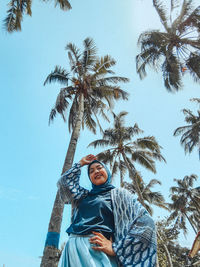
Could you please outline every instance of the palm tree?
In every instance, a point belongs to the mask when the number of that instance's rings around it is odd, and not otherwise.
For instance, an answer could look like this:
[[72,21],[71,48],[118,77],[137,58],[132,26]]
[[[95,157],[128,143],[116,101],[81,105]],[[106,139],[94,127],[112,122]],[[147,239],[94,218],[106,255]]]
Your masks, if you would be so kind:
[[[139,74],[141,79],[146,76],[146,67],[147,65],[156,70],[162,71],[163,74],[164,84],[167,90],[171,92],[180,90],[182,85],[182,75],[188,72],[193,77],[195,82],[200,81],[200,44],[199,40],[200,22],[199,24],[200,16],[200,5],[195,9],[192,8],[192,0],[186,0],[183,1],[179,15],[172,22],[172,14],[168,17],[167,12],[163,4],[158,0],[153,0],[154,6],[158,14],[165,31],[156,30],[152,30],[144,32],[141,34],[138,40],[138,44],[142,51],[137,55],[136,60],[137,73]],[[174,5],[174,0],[170,2]],[[171,13],[173,9],[171,8]]]
[[187,200],[192,202],[192,203],[196,208],[196,209],[200,216],[200,207],[199,196],[199,192],[198,188],[193,188],[194,182],[195,181],[197,180],[198,176],[193,174],[189,176],[185,176],[182,180],[180,179],[174,179],[178,186],[172,186],[170,190],[171,190],[172,194],[176,194],[180,197],[182,196],[187,199]]
[[[154,192],[150,189],[155,185],[157,184],[161,185],[161,183],[159,180],[155,179],[149,180],[151,181],[147,184],[145,184],[139,172],[136,172],[135,176],[135,180],[136,178],[145,203],[145,207],[152,216],[153,214],[153,210],[151,206],[152,205],[159,206],[157,207],[163,208],[168,210],[167,205],[166,207],[165,201],[163,195],[159,192]],[[136,193],[136,190],[133,183],[124,182],[124,188],[125,188],[129,191],[134,194]]]
[[181,198],[176,195],[172,195],[170,199],[174,202],[168,204],[170,210],[172,211],[168,219],[169,222],[174,221],[174,228],[183,230],[183,231],[186,236],[187,232],[186,221],[187,219],[195,233],[197,233],[197,229],[196,231],[194,220],[193,222],[191,214],[191,209],[189,205],[188,204],[186,199],[182,197]]
[[172,212],[168,219],[168,221],[175,221],[174,226],[175,227],[183,230],[185,235],[187,233],[186,220],[187,219],[192,227],[195,233],[197,233],[197,225],[196,220],[199,220],[200,213],[199,194],[199,190],[195,188],[193,188],[193,184],[197,177],[197,176],[193,174],[189,176],[185,176],[182,180],[180,179],[174,179],[178,186],[174,186],[170,189],[172,193],[171,196],[172,203],[168,204],[170,209]]
[[[183,109],[183,112],[185,116],[185,120],[189,125],[178,127],[174,132],[174,136],[177,136],[182,134],[180,141],[181,145],[183,145],[186,153],[190,153],[193,151],[194,147],[198,147],[199,149],[199,158],[200,156],[200,110],[197,110],[197,115],[194,115],[191,110],[187,109]],[[200,101],[200,99],[192,99],[193,102],[194,100],[198,102]]]
[[[31,5],[32,7],[32,0],[10,0],[9,5],[8,3],[9,8],[7,11],[7,16],[4,21],[4,25],[7,31],[7,32],[11,33],[15,31],[21,31],[21,25],[23,18],[24,14],[31,16],[32,14]],[[69,1],[67,0],[55,0],[55,6],[59,5],[62,10],[67,10],[71,9],[71,6]],[[49,0],[42,0],[45,2],[49,2]]]
[[116,175],[117,172],[120,171],[120,182],[121,186],[124,186],[124,175],[128,169],[130,177],[132,179],[134,187],[138,195],[139,200],[145,207],[145,204],[137,179],[135,179],[136,171],[135,167],[132,162],[137,162],[152,172],[156,173],[155,160],[165,161],[160,151],[161,148],[153,136],[144,137],[133,140],[133,137],[138,134],[143,132],[136,123],[133,127],[124,127],[124,118],[127,114],[127,112],[123,111],[116,116],[113,112],[114,122],[114,127],[108,129],[104,131],[102,139],[97,140],[89,144],[89,146],[95,146],[93,147],[102,146],[109,146],[110,148],[98,154],[98,158],[106,163],[110,163],[112,170],[112,176]]
[[[97,49],[93,40],[88,38],[83,41],[84,49],[82,53],[74,44],[70,43],[66,46],[71,69],[70,72],[58,66],[49,74],[44,84],[55,82],[58,82],[64,86],[58,95],[55,105],[50,114],[49,122],[53,120],[58,113],[62,116],[63,120],[66,121],[65,111],[70,107],[68,118],[69,129],[72,133],[62,171],[62,174],[71,167],[73,161],[79,135],[80,131],[85,126],[94,132],[97,124],[100,126],[99,117],[101,114],[103,118],[107,118],[104,109],[113,106],[113,100],[123,99],[127,99],[128,94],[119,87],[118,82],[128,82],[128,79],[123,77],[114,76],[115,73],[110,69],[116,64],[114,59],[107,55],[101,58],[97,57]],[[58,190],[55,200],[49,224],[48,233],[41,265],[43,267],[52,266],[57,266],[59,259],[60,253],[58,249],[59,236],[62,219],[64,204],[60,199]],[[52,246],[51,237],[57,235],[57,243]],[[108,74],[112,74],[112,76],[108,76]],[[105,103],[104,102],[108,103],[108,107]]]

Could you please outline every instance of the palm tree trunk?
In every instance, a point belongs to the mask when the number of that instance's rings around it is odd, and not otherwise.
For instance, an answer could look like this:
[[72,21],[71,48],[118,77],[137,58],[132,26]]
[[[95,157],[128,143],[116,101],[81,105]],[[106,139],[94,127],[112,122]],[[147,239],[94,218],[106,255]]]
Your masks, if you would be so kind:
[[191,196],[190,197],[195,206],[197,210],[199,215],[200,215],[200,207],[198,202]]
[[122,152],[122,156],[127,167],[129,171],[129,173],[133,181],[136,191],[137,192],[140,203],[145,207],[146,207],[146,205],[140,189],[136,179],[135,180],[135,175],[131,167],[130,166],[126,156],[124,152]]
[[123,187],[124,185],[122,172],[120,170],[120,187]]
[[[61,200],[59,194],[59,192],[57,192],[49,224],[47,237],[40,267],[57,267],[58,265],[61,254],[61,252],[58,248],[59,242],[59,236],[61,227],[64,205],[64,204]],[[79,100],[79,108],[78,115],[77,117],[75,126],[73,130],[68,148],[63,167],[62,172],[62,174],[72,166],[73,161],[80,132],[84,109],[84,97],[81,93]]]
[[193,229],[195,233],[196,235],[197,233],[197,231],[193,224],[191,220],[185,212],[184,214],[188,220]]
[[157,234],[158,238],[162,241],[162,245],[165,252],[166,258],[167,256],[168,265],[166,266],[170,267],[173,267],[173,265],[172,261],[171,256],[167,247],[160,234],[159,235],[159,231],[157,229]]

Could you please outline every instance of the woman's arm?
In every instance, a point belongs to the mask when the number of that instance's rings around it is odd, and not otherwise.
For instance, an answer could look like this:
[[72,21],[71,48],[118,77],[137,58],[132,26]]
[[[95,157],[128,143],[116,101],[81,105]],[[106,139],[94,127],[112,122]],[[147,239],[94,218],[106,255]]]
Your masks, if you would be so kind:
[[57,184],[59,189],[61,199],[66,203],[70,203],[74,200],[78,200],[82,197],[87,195],[88,194],[88,190],[80,186],[79,182],[80,180],[81,171],[81,167],[88,164],[95,159],[96,159],[94,155],[89,155],[85,157],[84,157],[77,163],[76,163],[68,170],[62,175]]

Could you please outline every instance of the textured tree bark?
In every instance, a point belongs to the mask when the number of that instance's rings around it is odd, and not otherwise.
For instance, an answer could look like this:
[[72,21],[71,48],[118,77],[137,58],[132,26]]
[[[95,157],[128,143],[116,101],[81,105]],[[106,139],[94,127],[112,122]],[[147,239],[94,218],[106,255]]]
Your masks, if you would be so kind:
[[161,236],[157,230],[157,234],[158,238],[162,241],[163,248],[165,252],[165,254],[167,258],[168,263],[168,267],[173,267],[173,265],[172,261],[171,256],[168,249],[163,240]]
[[146,207],[143,196],[142,195],[141,191],[136,180],[135,178],[134,180],[134,176],[135,176],[133,171],[129,164],[125,154],[123,152],[122,154],[123,158],[127,167],[129,171],[130,176],[131,176],[134,183],[135,188],[138,195],[139,200],[141,204],[145,207]]
[[[83,116],[84,110],[84,97],[81,93],[79,100],[79,109],[77,118],[75,126],[73,130],[68,148],[63,167],[62,172],[62,174],[72,166],[73,161],[76,149],[77,143],[80,133]],[[57,192],[52,211],[48,229],[48,232],[55,232],[59,234],[60,232],[63,214],[64,207],[64,203],[60,200],[59,192]],[[48,245],[44,247],[43,255],[40,267],[57,267],[58,265],[61,254],[61,251],[57,248],[53,246],[48,246]]]

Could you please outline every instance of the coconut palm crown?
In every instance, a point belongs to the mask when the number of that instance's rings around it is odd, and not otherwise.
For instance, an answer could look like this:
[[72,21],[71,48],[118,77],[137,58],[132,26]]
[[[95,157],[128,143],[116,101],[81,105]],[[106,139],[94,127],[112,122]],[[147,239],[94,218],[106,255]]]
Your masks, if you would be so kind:
[[66,110],[70,107],[68,118],[69,131],[74,128],[80,103],[80,95],[83,95],[84,101],[84,111],[82,123],[82,127],[86,126],[90,130],[95,133],[97,123],[101,129],[99,121],[99,113],[104,119],[108,120],[105,111],[113,107],[113,100],[121,99],[126,100],[128,99],[128,93],[121,89],[118,83],[121,82],[125,83],[129,81],[128,78],[113,75],[116,74],[110,69],[117,63],[109,54],[99,58],[97,55],[97,48],[92,38],[86,38],[83,43],[84,49],[82,53],[74,44],[69,43],[66,47],[70,64],[70,72],[60,66],[56,66],[54,70],[49,74],[44,83],[45,86],[48,83],[57,82],[63,85],[57,97],[55,105],[50,114],[49,123],[54,120],[56,114],[60,114],[65,122],[66,120]]
[[[157,184],[161,185],[161,183],[159,180],[155,179],[151,179],[148,183],[149,184],[145,184],[139,172],[136,172],[135,179],[139,180],[138,181],[138,184],[140,188],[142,195],[145,201],[145,206],[148,211],[152,216],[153,214],[152,204],[158,207],[163,208],[168,210],[166,203],[165,205],[165,200],[163,196],[160,192],[154,191],[152,191],[152,187]],[[125,188],[132,193],[136,193],[136,190],[133,183],[124,182],[124,188]]]
[[[32,0],[10,0],[10,1],[8,4],[7,16],[6,17],[4,20],[4,26],[7,32],[11,33],[15,31],[21,31],[21,25],[23,18],[24,14],[31,16],[32,16],[32,9],[31,11],[32,4]],[[69,1],[67,0],[55,0],[55,6],[59,5],[62,10],[67,10],[71,9],[71,6]],[[49,0],[42,0],[45,2],[49,2]]]
[[120,176],[120,182],[121,186],[124,186],[124,177],[127,171],[128,171],[131,178],[134,184],[135,189],[139,197],[139,201],[145,206],[145,205],[137,179],[135,179],[136,171],[135,167],[133,162],[136,162],[143,166],[154,173],[156,173],[155,160],[165,161],[164,157],[161,154],[161,148],[153,136],[144,137],[133,140],[133,137],[143,132],[136,123],[134,126],[126,127],[124,124],[124,118],[128,113],[124,111],[116,115],[113,112],[114,122],[114,126],[104,131],[102,139],[96,140],[89,144],[89,146],[98,147],[96,146],[108,147],[110,148],[102,152],[97,155],[98,159],[106,163],[110,163],[112,171],[112,177],[116,175],[119,170]]
[[186,220],[187,219],[195,232],[196,233],[197,233],[199,222],[200,214],[199,193],[199,189],[193,187],[194,183],[197,179],[197,175],[193,174],[189,176],[186,176],[182,179],[174,179],[174,180],[177,184],[177,186],[175,186],[171,187],[170,192],[171,190],[171,197],[172,203],[169,203],[168,205],[171,211],[171,213],[168,219],[168,221],[174,221],[174,227],[178,229],[182,229],[185,235],[187,233]]
[[[164,31],[156,30],[152,30],[144,32],[141,34],[138,40],[138,44],[142,51],[137,55],[136,60],[137,73],[139,74],[141,79],[147,75],[146,66],[149,66],[157,71],[162,71],[165,86],[168,91],[172,92],[180,90],[182,86],[182,78],[183,74],[188,73],[192,76],[195,82],[200,82],[200,10],[200,6],[194,9],[191,0],[184,0],[180,9],[179,15],[172,21],[172,13],[168,18],[166,9],[160,0],[153,0],[154,6],[159,16],[161,22],[164,28]],[[174,4],[175,0],[170,2]],[[171,13],[173,9],[171,6]]]
[[[178,136],[181,135],[180,144],[184,147],[185,153],[191,153],[195,147],[197,147],[199,151],[199,159],[200,157],[200,110],[197,110],[197,115],[194,115],[191,110],[187,109],[183,109],[183,113],[185,116],[185,120],[188,125],[182,126],[177,128],[174,132],[174,136]],[[200,99],[198,98],[194,99],[191,99],[191,101],[195,101],[198,103],[200,103]]]

